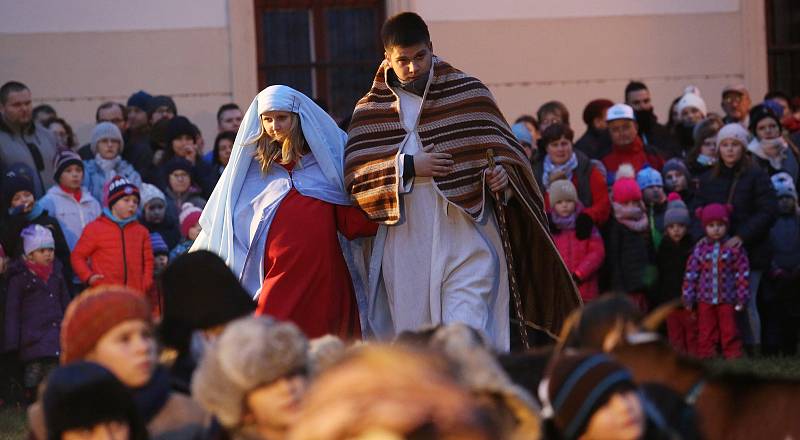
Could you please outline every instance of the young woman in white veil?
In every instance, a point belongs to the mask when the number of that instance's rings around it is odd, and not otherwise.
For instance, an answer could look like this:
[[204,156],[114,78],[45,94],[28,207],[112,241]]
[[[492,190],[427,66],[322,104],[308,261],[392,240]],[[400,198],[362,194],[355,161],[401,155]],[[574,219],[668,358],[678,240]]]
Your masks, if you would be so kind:
[[360,336],[359,315],[351,277],[339,243],[337,231],[349,239],[373,235],[377,228],[358,208],[352,207],[343,183],[343,158],[346,135],[324,111],[305,95],[289,87],[277,85],[268,87],[258,94],[247,111],[235,140],[231,157],[200,218],[202,231],[191,250],[207,249],[221,256],[258,303],[257,314],[266,314],[294,322],[311,338],[331,333],[348,339]]

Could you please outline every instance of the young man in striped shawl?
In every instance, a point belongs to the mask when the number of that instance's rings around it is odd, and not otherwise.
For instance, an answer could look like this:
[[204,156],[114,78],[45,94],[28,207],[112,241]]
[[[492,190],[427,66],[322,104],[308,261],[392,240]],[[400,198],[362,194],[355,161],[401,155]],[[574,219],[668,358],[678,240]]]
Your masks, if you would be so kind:
[[[516,263],[514,276],[520,287],[525,322],[552,334],[558,331],[564,316],[581,302],[574,285],[548,235],[542,200],[529,163],[486,87],[478,80],[466,75],[435,56],[427,26],[416,13],[402,13],[387,20],[381,32],[386,56],[377,73],[370,91],[357,103],[349,130],[345,156],[345,180],[355,202],[372,220],[383,224],[375,239],[369,267],[368,328],[378,337],[388,337],[424,326],[462,322],[484,333],[498,350],[510,349],[509,278],[506,253],[491,192],[500,194],[508,215],[509,247]],[[491,149],[498,165],[490,166],[487,150]]]

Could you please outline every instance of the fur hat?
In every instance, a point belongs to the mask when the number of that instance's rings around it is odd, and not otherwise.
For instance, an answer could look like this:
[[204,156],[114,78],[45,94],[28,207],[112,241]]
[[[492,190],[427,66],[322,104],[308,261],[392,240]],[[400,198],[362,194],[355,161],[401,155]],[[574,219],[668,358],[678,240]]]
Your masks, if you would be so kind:
[[647,188],[655,186],[659,186],[663,187],[663,181],[660,173],[656,170],[647,166],[639,171],[636,177],[636,181],[640,189],[643,190]]
[[594,412],[607,402],[609,398],[618,392],[637,389],[632,376],[628,370],[605,354],[585,352],[567,351],[556,356],[551,362],[539,387],[539,397],[543,404],[542,417],[550,420],[565,439],[579,438]]
[[127,196],[132,195],[140,199],[140,193],[138,188],[134,184],[124,177],[117,175],[110,180],[105,186],[104,191],[105,196],[104,201],[105,206],[107,206],[110,210],[116,202]]
[[168,246],[163,238],[159,233],[154,232],[150,234],[150,238],[153,252],[154,256],[163,255],[169,255],[169,250]]
[[179,215],[180,230],[181,234],[184,238],[187,238],[189,230],[198,223],[203,210],[188,202],[181,205],[181,211]]
[[84,167],[84,164],[79,155],[71,150],[60,150],[54,158],[54,182],[59,183],[61,175],[68,166],[73,165],[78,165],[83,171]]
[[634,178],[634,169],[631,165],[626,163],[619,166],[618,170],[615,177],[616,180],[612,186],[612,200],[617,203],[626,203],[632,201],[642,200],[642,194],[638,184]]
[[228,324],[220,336],[206,351],[200,364],[192,377],[191,394],[206,410],[214,415],[225,428],[234,428],[241,425],[243,413],[243,403],[248,393],[261,386],[290,375],[301,374],[308,368],[308,341],[294,323],[276,321],[268,316],[242,318]]
[[142,183],[140,194],[141,201],[140,204],[142,208],[146,205],[152,200],[159,199],[166,202],[166,198],[163,192],[156,186],[149,183]]
[[570,200],[576,202],[578,201],[577,191],[574,186],[569,180],[562,179],[551,183],[548,189],[549,201],[551,209],[560,201]]
[[514,135],[518,142],[525,144],[526,143],[531,146],[534,145],[533,138],[531,134],[526,125],[522,122],[516,122],[511,128]]
[[122,286],[105,285],[85,290],[68,305],[61,327],[61,364],[68,364],[82,359],[92,350],[99,339],[116,325],[129,320],[139,320],[151,323],[150,309],[142,294],[130,288]]
[[139,91],[131,95],[128,99],[126,105],[128,107],[136,107],[146,112],[150,106],[150,101],[153,97],[149,94],[143,90],[139,90]]
[[97,153],[97,143],[103,139],[112,139],[120,141],[120,150],[118,154],[121,155],[124,148],[124,139],[118,127],[114,124],[110,122],[99,122],[94,128],[91,135],[90,145],[92,153]]
[[779,129],[782,127],[780,120],[776,113],[766,105],[762,103],[753,107],[752,108],[749,113],[749,129],[753,136],[756,136],[756,129],[757,125],[761,120],[769,118],[773,119],[776,123]]
[[705,102],[701,96],[698,88],[694,86],[688,86],[684,91],[683,95],[677,104],[677,111],[679,115],[687,108],[692,107],[696,108],[702,112],[704,118],[707,114],[707,107]]
[[715,221],[720,221],[728,225],[730,224],[730,215],[733,211],[733,207],[730,205],[725,205],[717,203],[712,203],[696,209],[695,216],[700,219],[703,227],[705,227],[709,224]]
[[167,147],[171,148],[172,141],[178,137],[183,135],[187,135],[195,139],[198,133],[196,128],[189,119],[183,116],[176,116],[170,120],[167,130]]
[[175,259],[164,271],[160,279],[160,288],[164,299],[163,318],[160,325],[159,332],[163,343],[180,351],[188,350],[192,331],[215,327],[252,313],[255,308],[255,303],[222,259],[214,253],[204,250],[184,254]]
[[740,142],[745,149],[749,142],[749,135],[746,129],[738,123],[731,123],[723,126],[717,134],[716,141],[718,148],[724,139],[734,139]]
[[688,226],[690,223],[690,216],[688,208],[684,201],[681,198],[679,194],[673,192],[668,195],[667,207],[664,216],[664,226],[666,227],[673,224],[680,224]]
[[47,228],[38,224],[31,224],[23,229],[20,234],[23,241],[23,248],[26,256],[39,249],[54,249],[55,245],[52,232]]
[[797,195],[796,188],[791,176],[785,172],[779,172],[770,177],[776,192],[777,197],[793,197],[796,201],[798,197]]
[[78,362],[58,368],[49,376],[42,400],[48,440],[60,440],[64,432],[77,429],[90,429],[99,424],[114,421],[127,423],[131,440],[147,439],[147,432],[129,390],[109,371],[98,364],[87,362]]
[[335,364],[345,356],[347,348],[344,342],[336,336],[332,335],[326,335],[311,340],[309,344],[309,352],[308,350],[310,368],[312,375],[316,376]]

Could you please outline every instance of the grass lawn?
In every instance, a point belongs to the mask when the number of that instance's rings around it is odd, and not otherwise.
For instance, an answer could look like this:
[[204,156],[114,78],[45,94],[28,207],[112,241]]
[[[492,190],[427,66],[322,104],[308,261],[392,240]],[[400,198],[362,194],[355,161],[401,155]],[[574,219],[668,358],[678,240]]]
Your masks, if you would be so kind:
[[0,440],[13,440],[24,439],[26,436],[25,420],[26,422],[25,410],[21,408],[9,408],[3,407],[0,411]]

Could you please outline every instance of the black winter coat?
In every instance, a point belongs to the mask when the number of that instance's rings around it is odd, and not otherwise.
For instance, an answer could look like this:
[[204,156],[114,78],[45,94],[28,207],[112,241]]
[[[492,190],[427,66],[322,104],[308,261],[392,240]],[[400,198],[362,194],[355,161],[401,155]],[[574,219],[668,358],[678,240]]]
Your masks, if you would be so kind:
[[[777,198],[767,173],[755,164],[730,168],[720,164],[720,173],[716,176],[713,168],[700,176],[698,189],[693,200],[692,210],[713,203],[727,204],[731,193],[731,203],[734,208],[728,233],[732,236],[740,236],[748,253],[751,269],[758,270],[768,269],[771,257],[769,238],[769,232],[777,217]],[[695,240],[699,240],[705,233],[698,218],[693,221],[692,233]]]
[[680,242],[676,243],[665,235],[662,240],[657,253],[658,282],[653,290],[653,294],[651,299],[654,301],[653,307],[676,298],[680,298],[682,294],[682,287],[687,261],[694,247],[693,239],[687,233]]
[[613,291],[621,293],[630,293],[635,292],[644,293],[650,283],[648,279],[652,265],[652,255],[651,242],[649,238],[649,230],[639,233],[631,230],[617,221],[612,215],[607,227],[606,250],[606,269],[609,274],[609,288]]

